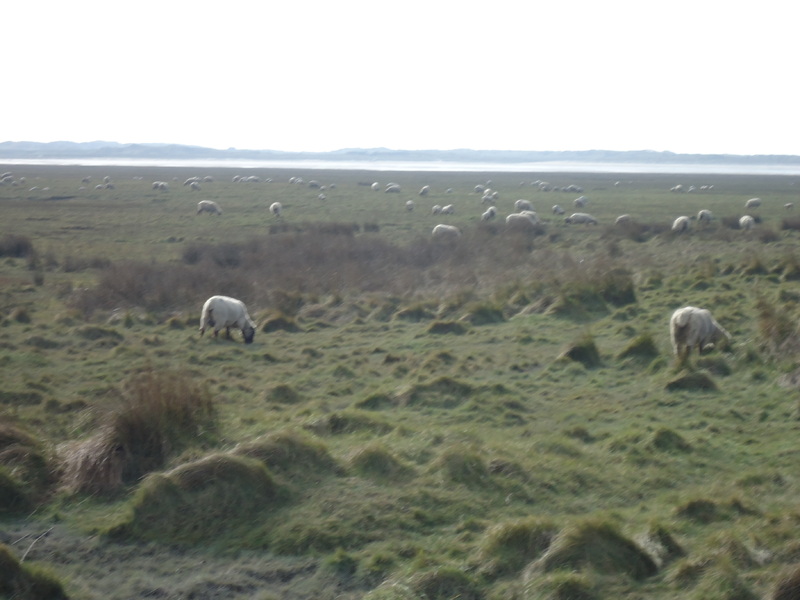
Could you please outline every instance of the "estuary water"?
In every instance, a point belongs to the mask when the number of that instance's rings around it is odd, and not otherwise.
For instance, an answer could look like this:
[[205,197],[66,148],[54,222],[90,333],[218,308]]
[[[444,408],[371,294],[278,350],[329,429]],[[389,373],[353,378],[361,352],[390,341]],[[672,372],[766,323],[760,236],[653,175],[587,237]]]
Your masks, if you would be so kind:
[[292,160],[204,159],[137,159],[115,158],[25,159],[0,159],[0,165],[102,166],[180,167],[201,168],[325,170],[436,172],[449,172],[570,173],[669,174],[731,174],[754,175],[800,175],[800,164],[734,164],[678,163],[579,162],[548,161],[523,163],[437,161],[379,161]]

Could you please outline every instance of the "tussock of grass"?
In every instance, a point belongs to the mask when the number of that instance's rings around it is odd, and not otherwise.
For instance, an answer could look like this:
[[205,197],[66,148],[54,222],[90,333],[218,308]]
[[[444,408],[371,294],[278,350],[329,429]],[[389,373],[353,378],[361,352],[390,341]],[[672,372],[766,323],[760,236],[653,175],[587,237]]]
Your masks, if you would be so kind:
[[317,418],[303,426],[318,435],[339,435],[360,432],[370,432],[376,434],[385,434],[392,430],[393,426],[368,414],[353,410],[346,410]]
[[652,334],[646,333],[638,336],[629,343],[618,355],[618,359],[630,359],[638,363],[647,362],[649,363],[659,355],[659,351]]
[[675,514],[682,518],[701,523],[706,524],[727,518],[723,511],[716,502],[705,499],[695,499],[675,508]]
[[484,303],[478,303],[467,307],[467,312],[459,319],[476,326],[501,323],[506,320],[501,307],[492,304]]
[[717,386],[713,379],[705,372],[699,372],[695,371],[691,372],[683,371],[665,385],[665,389],[669,391],[685,390],[690,391],[698,390],[701,391],[718,391]]
[[647,446],[652,449],[663,452],[690,452],[692,449],[690,444],[679,434],[668,428],[660,428],[654,432]]
[[599,593],[596,585],[587,574],[571,572],[557,572],[543,576],[537,576],[526,582],[524,597],[539,600],[599,600],[604,597]]
[[84,441],[66,446],[62,449],[63,473],[62,481],[68,490],[86,493],[110,493],[120,488],[123,484],[139,480],[142,476],[163,466],[169,456],[188,446],[212,442],[216,426],[216,413],[210,393],[185,373],[148,370],[129,379],[121,392],[120,402],[113,410],[105,415],[97,433]]
[[549,572],[562,569],[579,570],[589,567],[603,574],[619,574],[626,575],[636,580],[642,580],[655,574],[657,570],[655,562],[640,547],[623,535],[612,524],[601,521],[588,521],[566,528],[558,534],[545,554],[534,564],[534,568]]
[[296,404],[302,401],[302,397],[292,386],[285,384],[279,384],[267,390],[265,396],[267,401],[282,404]]
[[594,368],[601,365],[600,355],[596,345],[594,339],[591,335],[585,335],[565,349],[559,356],[557,360],[562,360],[566,359],[581,363],[585,368]]
[[284,331],[293,333],[302,331],[301,328],[293,318],[283,315],[277,315],[266,319],[260,328],[260,331],[264,333],[269,333],[277,331]]
[[500,577],[519,572],[530,562],[540,557],[550,545],[558,530],[555,524],[550,520],[538,518],[527,518],[521,520],[497,524],[486,532],[480,545],[479,560],[482,564],[481,571],[493,577]]
[[239,444],[232,451],[233,455],[249,457],[263,462],[271,471],[291,479],[300,479],[319,478],[328,475],[343,475],[343,469],[330,454],[327,448],[323,443],[296,431],[287,430],[273,433],[249,442]]
[[462,335],[466,333],[467,329],[463,324],[456,321],[436,321],[429,326],[426,333],[435,334],[451,334]]
[[399,482],[407,480],[412,477],[414,473],[413,468],[405,464],[387,448],[380,443],[374,442],[366,446],[355,449],[348,457],[349,468],[360,475],[378,480]]
[[11,425],[0,424],[0,513],[16,513],[27,509],[43,499],[54,481],[54,468],[51,459],[39,441],[31,435]]
[[397,397],[398,404],[405,406],[413,406],[418,405],[441,408],[453,408],[461,404],[469,398],[475,389],[471,385],[446,376],[426,383],[414,385],[398,392]]
[[35,255],[33,243],[29,237],[11,234],[5,234],[0,240],[0,257],[4,257],[21,258]]
[[669,531],[664,526],[656,524],[651,524],[646,533],[636,540],[639,545],[655,560],[659,568],[674,561],[686,556],[686,552],[682,546],[677,542]]
[[185,464],[165,473],[152,474],[145,479],[137,491],[132,503],[132,514],[128,520],[109,531],[115,537],[132,537],[165,541],[171,543],[196,543],[234,535],[236,530],[251,526],[256,515],[269,512],[283,501],[283,493],[263,463],[250,458],[228,454],[213,454],[199,460]]
[[468,574],[461,570],[453,567],[441,567],[434,570],[417,574],[410,580],[410,587],[418,596],[427,600],[451,600],[455,598],[462,600],[483,600],[484,596],[476,583]]
[[0,544],[0,597],[4,598],[24,600],[67,600],[67,596],[60,581],[56,577],[41,569],[21,564],[6,544]]
[[693,600],[759,600],[759,595],[755,593],[739,575],[739,570],[729,563],[723,562],[718,562],[703,571],[700,579],[690,597]]
[[464,485],[470,488],[485,488],[491,485],[491,476],[484,460],[480,455],[473,451],[460,445],[445,448],[432,464],[432,468],[439,471],[447,481]]

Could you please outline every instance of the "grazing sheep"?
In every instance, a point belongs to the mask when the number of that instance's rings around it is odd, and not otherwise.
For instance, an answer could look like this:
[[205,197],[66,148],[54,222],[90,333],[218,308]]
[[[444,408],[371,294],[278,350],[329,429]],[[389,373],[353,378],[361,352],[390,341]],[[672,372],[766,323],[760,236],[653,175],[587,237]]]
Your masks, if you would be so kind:
[[587,213],[574,213],[565,219],[565,223],[570,224],[590,224],[597,225],[598,221],[594,217]]
[[583,208],[588,204],[588,200],[585,196],[581,196],[572,201],[575,208]]
[[631,215],[629,214],[622,214],[615,219],[615,225],[622,225],[632,223],[633,219]]
[[684,191],[684,187],[681,183],[670,188],[670,192],[677,193],[681,193]]
[[723,338],[730,341],[731,336],[724,328],[719,325],[708,310],[690,306],[675,310],[670,319],[670,334],[674,353],[679,360],[687,358],[694,347],[698,354],[707,349]]
[[282,213],[282,204],[279,202],[274,202],[270,205],[269,209],[272,214],[277,217],[280,217]]
[[784,208],[787,210],[792,210],[794,207],[794,203],[790,202],[784,204]]
[[456,227],[451,225],[443,224],[437,224],[432,231],[432,237],[435,239],[450,239],[459,238],[461,235],[461,231]]
[[523,212],[508,214],[505,220],[507,228],[512,228],[516,230],[529,230],[535,228],[540,222],[535,212],[531,211],[527,211]]
[[319,195],[318,193],[318,200],[323,201],[327,199],[327,197],[324,193],[320,193]]
[[167,182],[159,181],[154,181],[151,187],[155,190],[168,191],[169,187]]
[[419,192],[419,196],[427,196],[430,191],[430,185],[426,185],[421,188]]
[[557,215],[561,215],[565,214],[565,209],[564,209],[559,205],[557,204],[552,207],[552,210],[553,214]]
[[216,202],[207,200],[203,200],[198,203],[197,208],[197,214],[205,212],[212,214],[222,215],[222,210]]
[[405,204],[405,207],[408,212],[412,212],[414,208],[414,203],[412,200],[408,200]]
[[196,183],[200,181],[200,178],[195,176],[190,178],[186,179],[183,184],[184,186],[189,185],[193,184],[191,183]]
[[494,206],[490,206],[481,216],[481,221],[488,221],[493,220],[496,216],[497,210]]
[[524,210],[528,210],[533,211],[534,209],[532,204],[530,201],[523,199],[519,199],[514,202],[514,207],[517,212],[520,212]]
[[453,204],[449,204],[444,206],[443,206],[441,210],[441,214],[447,214],[451,215],[454,214],[454,206]]
[[752,198],[748,200],[747,200],[745,204],[745,208],[748,209],[756,208],[760,207],[761,203],[761,199],[759,198]]
[[713,220],[713,216],[710,210],[703,209],[698,212],[697,218],[698,222],[703,223],[709,223]]
[[680,216],[675,219],[670,229],[674,232],[679,233],[688,231],[690,227],[690,218],[687,216]]
[[373,182],[370,187],[371,187],[372,190],[376,191],[380,189],[380,184],[377,182]]
[[249,316],[246,306],[239,299],[218,295],[209,298],[204,304],[202,310],[199,330],[202,337],[207,327],[213,328],[213,334],[216,338],[219,331],[225,327],[227,337],[230,337],[230,327],[238,327],[242,332],[245,343],[252,343],[254,337],[256,326]]
[[195,181],[190,183],[190,189],[193,191],[199,191],[201,188],[198,182]]
[[390,183],[389,185],[388,183],[385,189],[385,193],[400,193],[401,189],[401,188],[398,184],[394,183]]
[[739,228],[743,230],[751,230],[755,225],[755,220],[752,216],[748,215],[743,215],[739,220]]
[[438,205],[432,205],[431,212],[434,216],[435,215],[441,214],[442,210],[442,206]]
[[482,194],[486,191],[486,187],[485,186],[481,184],[477,184],[474,189],[475,193],[479,193]]

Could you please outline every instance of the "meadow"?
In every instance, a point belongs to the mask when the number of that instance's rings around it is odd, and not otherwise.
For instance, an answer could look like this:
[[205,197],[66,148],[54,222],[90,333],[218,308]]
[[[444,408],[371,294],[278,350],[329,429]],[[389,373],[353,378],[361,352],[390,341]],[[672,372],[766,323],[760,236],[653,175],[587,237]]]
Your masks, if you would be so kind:
[[[427,600],[797,599],[800,574],[798,449],[800,365],[800,197],[794,176],[396,172],[273,169],[39,166],[0,167],[13,173],[0,192],[0,598],[195,598]],[[732,342],[679,365],[672,353],[667,325],[672,311],[684,305],[706,306],[731,334]],[[198,334],[200,307],[214,293],[244,300],[258,326],[254,341]],[[502,220],[518,198],[530,199],[544,223],[528,231],[507,231]],[[567,225],[549,209],[559,203],[569,212],[580,194],[599,225]],[[674,217],[711,209],[715,219],[679,235],[669,230]],[[498,220],[483,223],[480,184],[498,191]],[[430,230],[439,222],[457,225],[464,234],[457,240],[432,240]],[[736,226],[751,197],[761,198],[753,231]],[[223,215],[195,214],[199,200],[215,200]],[[454,204],[454,215],[431,215],[433,204]],[[541,191],[541,180],[582,192]],[[195,192],[182,183],[191,176],[208,177]],[[390,180],[402,186],[399,195],[381,191]],[[277,200],[284,206],[281,218],[267,210]],[[677,184],[699,188],[689,193],[669,192]],[[634,220],[623,227],[613,222],[625,212]],[[153,190],[152,181],[168,181],[169,191]],[[253,174],[260,182],[232,181]]]

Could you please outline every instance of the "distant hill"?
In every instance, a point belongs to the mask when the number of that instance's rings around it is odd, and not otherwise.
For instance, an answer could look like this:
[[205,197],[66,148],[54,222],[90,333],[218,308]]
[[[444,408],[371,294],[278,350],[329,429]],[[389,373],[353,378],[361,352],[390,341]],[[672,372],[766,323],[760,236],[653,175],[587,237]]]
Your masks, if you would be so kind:
[[782,164],[791,165],[800,164],[800,156],[788,155],[679,154],[670,152],[645,150],[635,151],[588,150],[584,151],[513,151],[460,149],[448,150],[395,150],[384,148],[352,148],[326,152],[289,152],[269,150],[249,150],[232,148],[225,150],[178,144],[123,144],[105,141],[81,142],[60,141],[47,143],[31,142],[0,142],[0,159],[76,159],[80,158],[221,159],[277,160],[382,161],[436,161],[502,163],[567,162],[663,164],[667,163],[726,164]]

